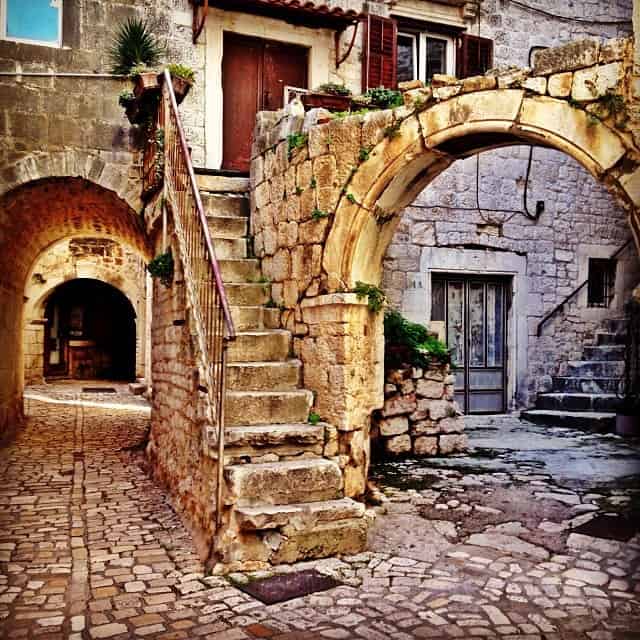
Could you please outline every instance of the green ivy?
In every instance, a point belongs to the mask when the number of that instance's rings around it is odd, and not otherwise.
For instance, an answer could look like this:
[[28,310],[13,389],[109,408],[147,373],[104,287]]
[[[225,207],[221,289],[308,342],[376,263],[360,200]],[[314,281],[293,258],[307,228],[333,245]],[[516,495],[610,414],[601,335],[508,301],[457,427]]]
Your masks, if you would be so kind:
[[328,212],[316,208],[312,211],[311,217],[315,220],[320,220],[320,219],[328,217]]
[[382,289],[374,285],[358,281],[357,282],[353,292],[357,294],[358,299],[361,299],[365,297],[368,299],[368,308],[372,311],[376,313],[380,311],[384,305],[387,299],[385,294]]
[[294,150],[303,146],[306,144],[308,138],[307,134],[299,133],[288,134],[287,138],[288,154],[290,159]]
[[398,312],[394,310],[389,310],[385,313],[384,324],[385,346],[385,363],[387,367],[396,368],[407,365],[426,368],[434,361],[440,364],[447,364],[451,362],[450,352],[446,345],[435,336],[429,332],[427,328],[420,324],[409,321]]

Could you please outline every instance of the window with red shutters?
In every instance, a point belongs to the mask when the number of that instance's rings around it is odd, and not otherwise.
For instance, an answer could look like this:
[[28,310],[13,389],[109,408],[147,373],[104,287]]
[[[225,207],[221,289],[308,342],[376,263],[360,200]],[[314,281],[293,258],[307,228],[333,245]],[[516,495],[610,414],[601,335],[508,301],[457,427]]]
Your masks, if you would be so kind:
[[380,87],[391,88],[396,88],[397,42],[397,26],[395,20],[368,14],[365,24],[365,46],[363,60],[363,90]]
[[466,34],[462,34],[459,39],[456,58],[457,62],[456,74],[458,78],[463,78],[478,75],[482,75],[492,68],[493,64],[493,41],[489,39]]

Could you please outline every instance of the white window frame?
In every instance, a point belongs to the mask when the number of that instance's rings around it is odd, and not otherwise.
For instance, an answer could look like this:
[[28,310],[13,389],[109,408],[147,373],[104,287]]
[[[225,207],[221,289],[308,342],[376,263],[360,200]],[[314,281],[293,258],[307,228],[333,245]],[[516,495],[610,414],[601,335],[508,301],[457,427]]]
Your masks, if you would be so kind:
[[58,9],[58,38],[56,42],[46,41],[24,38],[16,38],[7,35],[7,0],[0,0],[0,39],[12,42],[21,43],[58,48],[62,47],[63,6],[64,0],[50,0],[51,4]]
[[444,41],[446,43],[445,68],[446,75],[455,75],[455,43],[452,37],[437,33],[427,32],[420,32],[419,37],[420,37],[419,76],[419,78],[426,82],[426,68],[427,62],[426,58],[427,44],[427,38]]
[[421,34],[406,32],[398,31],[397,36],[400,37],[411,38],[413,43],[413,76],[412,80],[421,77],[417,74],[419,74],[418,45],[417,47],[418,39]]

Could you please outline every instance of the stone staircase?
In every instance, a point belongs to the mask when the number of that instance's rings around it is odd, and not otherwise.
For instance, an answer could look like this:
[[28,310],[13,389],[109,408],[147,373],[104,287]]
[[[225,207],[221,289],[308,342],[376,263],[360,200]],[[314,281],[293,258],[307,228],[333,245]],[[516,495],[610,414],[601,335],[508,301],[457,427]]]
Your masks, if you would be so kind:
[[592,430],[601,432],[612,431],[615,425],[615,413],[619,401],[616,394],[620,380],[624,372],[624,320],[616,319],[607,321],[602,331],[596,333],[595,344],[584,347],[582,361],[569,361],[562,369],[563,375],[553,378],[551,392],[538,394],[535,409],[522,412],[521,417],[532,422]]
[[280,310],[271,302],[271,286],[262,278],[260,261],[249,255],[247,179],[198,174],[198,182],[238,337],[229,349],[227,375],[225,452],[226,510],[224,532],[217,541],[221,559],[227,567],[248,568],[344,553],[358,553],[366,543],[366,527],[363,504],[344,497],[342,472],[337,462],[337,431],[326,423],[310,424],[308,419],[313,400],[312,392],[301,388],[301,362],[291,356],[292,334],[280,328]]

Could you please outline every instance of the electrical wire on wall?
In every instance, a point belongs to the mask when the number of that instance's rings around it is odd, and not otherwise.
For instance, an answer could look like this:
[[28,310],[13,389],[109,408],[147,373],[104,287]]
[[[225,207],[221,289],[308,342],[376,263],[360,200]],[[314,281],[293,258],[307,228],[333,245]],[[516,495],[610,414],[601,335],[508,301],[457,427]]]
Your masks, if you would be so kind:
[[597,19],[583,18],[575,16],[569,16],[558,14],[553,12],[529,5],[519,0],[507,0],[508,2],[525,10],[539,14],[551,18],[563,21],[594,25],[613,26],[620,26],[633,24],[631,19]]

